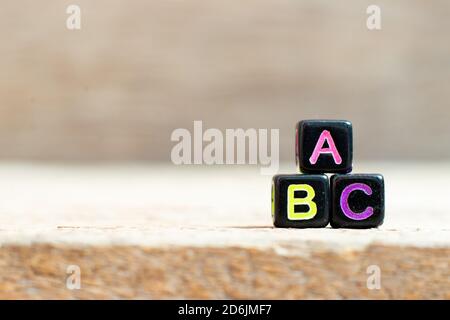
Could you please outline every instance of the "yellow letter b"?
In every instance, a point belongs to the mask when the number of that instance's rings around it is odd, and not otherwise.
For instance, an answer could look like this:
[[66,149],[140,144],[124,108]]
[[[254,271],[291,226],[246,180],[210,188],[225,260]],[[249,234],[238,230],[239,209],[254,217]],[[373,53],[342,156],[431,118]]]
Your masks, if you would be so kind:
[[[289,220],[308,220],[313,218],[317,213],[317,207],[316,203],[311,200],[315,197],[315,192],[313,188],[307,184],[292,184],[288,186],[287,195],[288,200],[287,209],[287,216]],[[295,205],[305,205],[309,207],[309,210],[306,212],[295,212]],[[302,198],[295,198],[295,191],[301,191],[306,192],[306,197]]]

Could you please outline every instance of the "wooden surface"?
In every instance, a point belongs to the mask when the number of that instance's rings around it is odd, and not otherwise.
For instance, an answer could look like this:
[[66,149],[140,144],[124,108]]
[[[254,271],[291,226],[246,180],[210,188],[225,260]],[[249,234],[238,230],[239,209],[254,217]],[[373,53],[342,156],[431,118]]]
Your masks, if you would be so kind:
[[[0,298],[301,298],[450,298],[450,216],[446,202],[449,195],[450,164],[391,164],[381,163],[356,166],[355,172],[381,172],[386,178],[386,221],[379,229],[364,230],[304,229],[273,229],[270,216],[270,177],[260,175],[257,167],[96,166],[73,166],[13,164],[0,164],[0,245]],[[66,286],[67,268],[71,264],[81,268],[81,290],[69,290]],[[369,265],[377,265],[381,271],[381,289],[369,290],[366,285]],[[290,166],[280,172],[294,172]]]

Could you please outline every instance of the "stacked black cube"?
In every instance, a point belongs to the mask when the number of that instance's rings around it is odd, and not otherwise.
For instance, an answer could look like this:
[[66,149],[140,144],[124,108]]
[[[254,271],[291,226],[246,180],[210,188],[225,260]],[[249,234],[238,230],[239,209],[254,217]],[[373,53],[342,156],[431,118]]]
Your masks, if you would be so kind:
[[[273,222],[276,227],[299,228],[314,228],[325,227],[330,223],[333,228],[370,228],[377,227],[383,223],[384,217],[384,180],[381,174],[352,174],[353,140],[352,124],[348,121],[342,120],[305,120],[299,122],[296,127],[296,161],[299,174],[273,176],[272,184],[272,214]],[[330,179],[325,173],[333,173]]]

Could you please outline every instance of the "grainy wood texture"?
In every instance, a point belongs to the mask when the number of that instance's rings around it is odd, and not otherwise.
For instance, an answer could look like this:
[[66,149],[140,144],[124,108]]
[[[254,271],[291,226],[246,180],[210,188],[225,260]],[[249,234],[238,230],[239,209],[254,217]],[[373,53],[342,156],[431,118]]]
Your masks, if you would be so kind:
[[[355,172],[382,172],[386,179],[386,220],[382,227],[373,230],[293,229],[273,229],[270,217],[270,176],[260,176],[256,167],[96,166],[51,166],[19,164],[2,164],[0,170],[0,298],[290,298],[294,299],[313,298],[450,298],[450,219],[446,199],[450,193],[450,166],[446,164],[379,164],[356,166]],[[66,286],[68,265],[78,265],[81,270],[81,290],[69,290]],[[381,272],[381,289],[372,291],[367,288],[367,267],[377,265]],[[293,172],[291,167],[283,168],[282,172]]]

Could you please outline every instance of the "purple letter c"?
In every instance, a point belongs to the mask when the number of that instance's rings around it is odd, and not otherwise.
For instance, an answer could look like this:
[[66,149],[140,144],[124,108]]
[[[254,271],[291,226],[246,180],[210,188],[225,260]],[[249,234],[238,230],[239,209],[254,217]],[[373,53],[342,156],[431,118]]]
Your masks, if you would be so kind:
[[372,193],[372,189],[367,185],[363,183],[353,183],[344,188],[340,200],[340,205],[343,212],[347,217],[353,220],[363,220],[369,218],[373,213],[373,208],[369,206],[364,211],[360,213],[356,213],[351,210],[348,203],[348,199],[352,191],[358,190],[363,191],[365,194],[370,196]]

